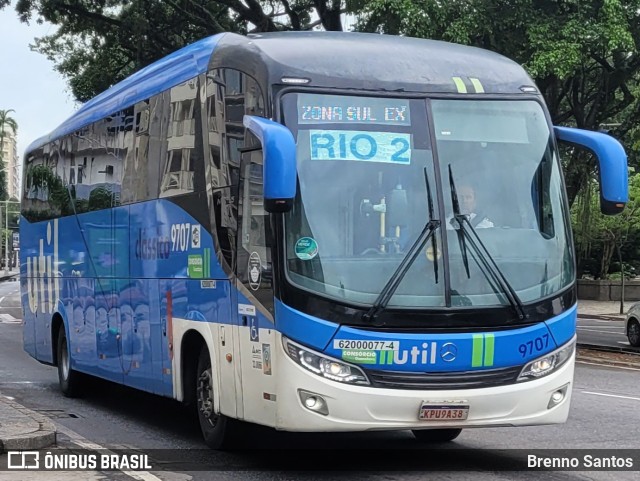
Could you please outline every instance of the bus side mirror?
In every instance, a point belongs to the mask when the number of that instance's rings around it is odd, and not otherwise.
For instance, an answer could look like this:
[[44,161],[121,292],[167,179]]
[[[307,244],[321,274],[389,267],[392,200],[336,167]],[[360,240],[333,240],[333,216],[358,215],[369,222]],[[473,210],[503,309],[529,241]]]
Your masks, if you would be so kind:
[[627,157],[623,147],[615,138],[603,133],[573,128],[554,126],[554,131],[558,141],[567,143],[590,151],[596,158],[598,162],[598,168],[600,189],[600,206],[602,214],[611,215],[620,213],[628,201],[628,176]]
[[245,127],[253,133],[259,140],[262,146],[263,156],[264,207],[267,212],[286,212],[291,209],[296,193],[296,145],[291,131],[283,125],[261,117],[245,115],[243,121]]

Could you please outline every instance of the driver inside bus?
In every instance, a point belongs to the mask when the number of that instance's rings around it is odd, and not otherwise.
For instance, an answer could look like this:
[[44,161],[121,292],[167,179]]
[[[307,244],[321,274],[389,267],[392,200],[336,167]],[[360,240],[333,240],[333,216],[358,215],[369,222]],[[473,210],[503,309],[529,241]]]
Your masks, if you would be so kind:
[[[475,190],[470,184],[462,184],[457,189],[457,196],[461,214],[466,215],[468,220],[474,228],[489,228],[494,227],[494,223],[477,208],[477,203]],[[446,223],[448,229],[454,229],[458,227],[458,222],[454,219],[453,215],[448,215]]]

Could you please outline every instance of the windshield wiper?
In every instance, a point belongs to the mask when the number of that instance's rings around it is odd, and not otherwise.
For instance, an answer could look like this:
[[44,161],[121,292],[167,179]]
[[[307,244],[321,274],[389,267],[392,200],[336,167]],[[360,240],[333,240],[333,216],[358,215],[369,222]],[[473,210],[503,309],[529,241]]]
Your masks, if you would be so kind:
[[[428,205],[428,210],[429,220],[431,221],[434,216],[434,210],[432,196],[428,177],[427,168],[425,165],[424,170],[424,174],[427,197]],[[437,237],[433,235],[431,236],[432,244],[433,260],[434,278],[436,285],[438,282],[438,273],[437,250]]]
[[[452,173],[451,164],[448,165],[451,197],[454,214],[454,219],[460,223],[459,219],[461,215],[457,193]],[[467,276],[467,278],[470,278],[470,274],[464,231],[461,223],[460,228],[456,230],[457,235],[461,251],[463,262]]]
[[434,233],[440,224],[440,220],[433,219],[433,204],[426,166],[424,172],[427,197],[429,212],[429,219],[422,230],[420,234],[385,285],[369,310],[361,318],[366,322],[373,322],[378,314],[387,307],[386,306],[411,266],[430,238],[434,239],[433,247],[434,273],[437,284],[438,280],[437,259],[437,253]]
[[525,315],[523,305],[518,295],[510,284],[482,241],[467,216],[460,213],[456,190],[451,167],[449,163],[449,176],[454,217],[459,225],[458,236],[463,254],[463,260],[467,274],[469,276],[468,260],[466,254],[466,246],[464,240],[466,239],[476,255],[476,260],[480,269],[495,290],[492,280],[498,285],[511,305],[519,319],[525,319]]

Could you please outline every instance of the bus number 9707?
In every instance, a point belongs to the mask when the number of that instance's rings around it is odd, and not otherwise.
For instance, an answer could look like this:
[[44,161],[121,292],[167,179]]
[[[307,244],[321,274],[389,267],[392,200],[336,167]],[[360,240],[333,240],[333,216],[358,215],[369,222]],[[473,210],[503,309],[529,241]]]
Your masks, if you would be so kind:
[[182,252],[186,251],[189,247],[190,243],[191,229],[191,223],[181,223],[179,224],[173,224],[171,227],[171,234],[172,252]]
[[528,341],[519,345],[518,349],[523,358],[527,356],[545,350],[549,345],[549,334],[545,334]]

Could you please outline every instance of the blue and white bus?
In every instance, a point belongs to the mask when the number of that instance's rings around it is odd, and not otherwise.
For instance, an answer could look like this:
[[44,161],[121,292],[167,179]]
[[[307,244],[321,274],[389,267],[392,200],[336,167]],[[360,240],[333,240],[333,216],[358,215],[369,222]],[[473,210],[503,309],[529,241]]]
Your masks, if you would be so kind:
[[57,366],[62,392],[69,397],[81,393],[84,375],[92,375],[195,405],[206,444],[220,449],[235,439],[239,420],[291,431],[412,430],[419,441],[450,441],[466,428],[562,423],[567,419],[573,380],[576,332],[576,269],[568,209],[557,141],[589,150],[598,158],[602,211],[618,213],[627,201],[627,159],[619,142],[604,134],[553,126],[539,90],[521,67],[496,53],[443,42],[368,34],[301,32],[243,36],[227,33],[204,39],[150,65],[88,102],[53,132],[31,144],[25,157],[21,228],[21,280],[25,350],[40,362]]

